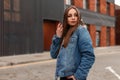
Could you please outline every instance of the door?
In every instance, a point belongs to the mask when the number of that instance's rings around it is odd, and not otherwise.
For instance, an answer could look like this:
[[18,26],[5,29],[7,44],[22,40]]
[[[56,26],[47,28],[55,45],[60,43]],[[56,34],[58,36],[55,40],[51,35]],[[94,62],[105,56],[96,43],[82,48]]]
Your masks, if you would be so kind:
[[45,51],[49,51],[50,50],[50,46],[52,41],[52,38],[56,31],[56,29],[57,21],[44,20],[44,24],[43,28],[44,34],[44,49]]

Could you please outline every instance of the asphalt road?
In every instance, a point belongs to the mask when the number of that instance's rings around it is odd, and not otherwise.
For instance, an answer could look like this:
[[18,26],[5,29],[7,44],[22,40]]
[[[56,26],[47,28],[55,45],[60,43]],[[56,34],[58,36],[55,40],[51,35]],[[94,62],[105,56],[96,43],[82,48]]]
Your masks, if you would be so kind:
[[[54,80],[55,67],[56,63],[55,65],[56,60],[47,60],[49,61],[35,62],[25,64],[21,64],[12,66],[0,67],[0,80]],[[114,53],[108,54],[96,55],[96,59],[95,63],[90,71],[89,76],[88,74],[88,79],[86,80],[120,80],[120,53],[116,53],[112,52]]]
[[111,54],[106,54],[100,55],[96,55],[96,59],[95,63],[92,68],[89,74],[88,79],[89,80],[120,80],[120,52],[118,53],[114,53],[114,52]]

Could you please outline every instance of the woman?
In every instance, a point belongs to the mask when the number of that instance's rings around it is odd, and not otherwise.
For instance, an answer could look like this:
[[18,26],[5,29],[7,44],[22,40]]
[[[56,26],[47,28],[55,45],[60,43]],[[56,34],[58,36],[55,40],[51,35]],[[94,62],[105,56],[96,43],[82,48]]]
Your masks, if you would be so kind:
[[78,10],[75,6],[71,6],[67,8],[66,9],[64,14],[63,23],[64,24],[59,23],[57,26],[56,35],[54,35],[52,42],[50,53],[52,58],[57,58],[56,71],[56,79],[60,78],[60,80],[86,80],[88,73],[94,62],[95,58],[93,49],[91,39],[89,33],[86,28],[82,26],[81,18],[80,14]]

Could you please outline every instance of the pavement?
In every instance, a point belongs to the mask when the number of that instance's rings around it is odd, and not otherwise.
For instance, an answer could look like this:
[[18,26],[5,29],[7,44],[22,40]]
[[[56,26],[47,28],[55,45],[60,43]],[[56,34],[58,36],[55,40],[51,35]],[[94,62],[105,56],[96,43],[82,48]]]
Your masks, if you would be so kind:
[[20,55],[6,56],[0,57],[0,67],[8,66],[12,65],[11,66],[13,65],[22,64],[28,63],[37,62],[49,60],[51,59],[49,50],[48,52],[37,53],[31,54],[24,54]]
[[[0,67],[9,66],[11,66],[19,64],[24,64],[28,63],[37,62],[49,60],[53,59],[50,57],[50,52],[49,51],[47,52],[38,53],[30,54],[26,54],[18,55],[8,56],[4,56],[0,57]],[[115,50],[116,51],[118,52],[116,53],[120,53],[120,46],[110,46],[108,47],[98,47],[94,48],[95,55],[100,55],[109,54],[113,54]]]

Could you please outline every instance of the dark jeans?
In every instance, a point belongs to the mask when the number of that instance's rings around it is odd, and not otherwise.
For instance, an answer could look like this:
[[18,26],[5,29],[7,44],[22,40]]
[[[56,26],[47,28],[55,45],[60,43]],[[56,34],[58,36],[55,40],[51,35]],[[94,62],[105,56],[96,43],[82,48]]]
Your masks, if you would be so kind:
[[65,78],[67,77],[61,77],[60,80],[74,80],[72,78],[70,79]]

